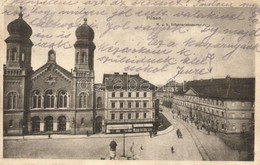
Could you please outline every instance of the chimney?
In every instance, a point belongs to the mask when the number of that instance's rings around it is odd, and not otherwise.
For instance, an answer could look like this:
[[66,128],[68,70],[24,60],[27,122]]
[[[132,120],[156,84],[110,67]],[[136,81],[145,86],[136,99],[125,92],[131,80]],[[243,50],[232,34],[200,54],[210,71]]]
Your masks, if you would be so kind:
[[184,81],[183,84],[183,91],[187,90],[185,89],[186,81]]
[[123,72],[123,75],[127,75],[127,73],[125,72]]
[[119,75],[119,72],[114,72],[115,75]]

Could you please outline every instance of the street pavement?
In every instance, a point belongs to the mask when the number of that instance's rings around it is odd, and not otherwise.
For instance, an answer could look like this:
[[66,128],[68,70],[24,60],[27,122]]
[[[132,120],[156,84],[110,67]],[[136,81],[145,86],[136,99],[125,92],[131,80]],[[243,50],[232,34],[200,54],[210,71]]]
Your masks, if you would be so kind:
[[[150,138],[149,133],[135,134],[128,134],[125,138],[125,157],[122,157],[123,153],[123,134],[111,135],[103,134],[87,137],[82,135],[74,136],[64,136],[60,135],[52,136],[52,139],[46,139],[47,136],[43,136],[39,139],[32,136],[30,138],[26,137],[24,139],[4,139],[4,158],[43,158],[66,159],[109,159],[109,143],[114,139],[117,143],[117,155],[116,159],[123,160],[129,159],[144,160],[199,160],[197,161],[206,160],[237,160],[238,155],[236,151],[230,150],[216,135],[207,135],[206,132],[196,130],[194,127],[184,122],[180,119],[173,119],[171,112],[166,109],[162,112],[168,120],[172,123],[172,126],[162,132],[158,132],[158,136]],[[178,139],[176,133],[177,128],[181,130],[183,137],[182,139]],[[175,152],[171,153],[171,147],[173,147]]]

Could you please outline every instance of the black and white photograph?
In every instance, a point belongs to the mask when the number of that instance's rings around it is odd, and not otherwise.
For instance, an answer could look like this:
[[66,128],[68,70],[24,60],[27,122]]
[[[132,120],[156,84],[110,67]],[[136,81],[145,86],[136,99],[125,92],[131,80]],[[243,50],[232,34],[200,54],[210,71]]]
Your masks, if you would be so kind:
[[87,161],[94,160],[109,163],[120,161],[124,162],[157,161],[168,164],[185,162],[194,163],[218,161],[225,162],[247,162],[257,164],[259,145],[257,134],[259,130],[257,112],[257,85],[260,45],[260,10],[258,1],[190,0],[27,0],[4,0],[0,2],[2,24],[0,41],[1,59],[1,102],[2,164],[21,164],[27,161],[31,164],[38,164],[42,161],[47,160],[46,164],[57,164],[61,161],[72,164],[74,160]]

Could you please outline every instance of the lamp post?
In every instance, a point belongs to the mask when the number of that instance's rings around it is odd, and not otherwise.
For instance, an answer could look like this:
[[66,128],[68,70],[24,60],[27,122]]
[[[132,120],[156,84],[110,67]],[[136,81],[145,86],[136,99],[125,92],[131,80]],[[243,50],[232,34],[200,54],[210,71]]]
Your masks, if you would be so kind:
[[125,129],[123,132],[123,157],[125,157]]

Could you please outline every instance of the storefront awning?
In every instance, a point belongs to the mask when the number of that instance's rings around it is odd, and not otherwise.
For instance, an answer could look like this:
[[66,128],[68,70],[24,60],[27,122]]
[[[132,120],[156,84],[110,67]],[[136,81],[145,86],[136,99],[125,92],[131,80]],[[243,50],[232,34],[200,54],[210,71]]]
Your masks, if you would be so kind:
[[134,124],[134,127],[153,127],[153,124],[149,123],[150,124]]
[[132,129],[132,125],[131,124],[128,124],[124,125],[107,125],[107,129],[113,130],[118,129]]

